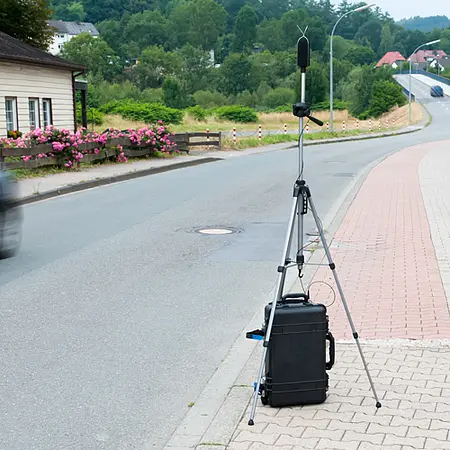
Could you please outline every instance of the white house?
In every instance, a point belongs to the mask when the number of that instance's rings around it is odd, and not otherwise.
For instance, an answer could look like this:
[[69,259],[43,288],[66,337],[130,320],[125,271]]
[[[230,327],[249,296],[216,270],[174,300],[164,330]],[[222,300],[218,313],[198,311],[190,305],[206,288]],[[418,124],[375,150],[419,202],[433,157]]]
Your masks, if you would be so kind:
[[99,33],[95,26],[91,23],[85,22],[69,22],[58,20],[54,21],[49,21],[47,22],[49,25],[57,30],[54,35],[53,40],[49,48],[49,52],[54,55],[58,55],[60,52],[64,44],[69,41],[74,37],[82,33],[90,33],[93,37],[98,37]]
[[[78,83],[76,77],[84,73],[85,67],[78,65],[45,52],[12,37],[0,31],[0,137],[7,137],[9,131],[19,131],[25,134],[32,129],[43,128],[48,125],[53,125],[58,128],[64,128],[72,131],[76,130],[76,107],[75,96],[77,88],[86,89],[85,85]],[[82,94],[84,118],[86,109],[85,90]],[[84,119],[82,124],[86,126]]]

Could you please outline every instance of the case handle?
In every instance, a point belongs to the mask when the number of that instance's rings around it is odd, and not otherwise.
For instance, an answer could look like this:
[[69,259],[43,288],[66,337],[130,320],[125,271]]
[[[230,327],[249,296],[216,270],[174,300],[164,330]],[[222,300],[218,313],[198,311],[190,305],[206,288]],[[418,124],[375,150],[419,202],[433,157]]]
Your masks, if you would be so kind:
[[327,339],[330,343],[329,350],[329,355],[330,359],[329,362],[326,362],[326,370],[330,370],[333,366],[335,362],[335,340],[331,332],[327,332],[326,337],[326,341]]
[[[295,303],[308,302],[310,297],[306,294],[302,293],[290,293],[282,296],[281,301],[281,303]],[[290,300],[296,300],[294,301],[288,301]]]

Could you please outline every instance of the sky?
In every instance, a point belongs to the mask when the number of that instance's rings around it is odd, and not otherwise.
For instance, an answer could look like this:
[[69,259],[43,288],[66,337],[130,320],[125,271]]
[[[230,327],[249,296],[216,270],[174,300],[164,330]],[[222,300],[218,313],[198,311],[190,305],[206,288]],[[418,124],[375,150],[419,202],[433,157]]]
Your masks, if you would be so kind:
[[[445,15],[450,18],[450,0],[369,0],[362,0],[369,4],[374,3],[381,8],[384,12],[388,12],[395,20],[417,16],[428,17],[426,16]],[[332,0],[334,4],[339,4],[341,0]],[[357,3],[357,0],[350,0],[350,3]]]

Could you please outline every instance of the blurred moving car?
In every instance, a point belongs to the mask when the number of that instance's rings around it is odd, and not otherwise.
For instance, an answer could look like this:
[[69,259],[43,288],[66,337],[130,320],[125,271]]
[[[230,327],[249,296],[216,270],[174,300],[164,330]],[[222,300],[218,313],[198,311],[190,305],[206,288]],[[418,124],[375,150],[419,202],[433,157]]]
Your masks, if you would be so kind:
[[16,255],[20,248],[22,236],[22,211],[18,201],[19,197],[18,192],[18,185],[13,175],[6,171],[0,170],[0,259],[4,259],[12,257]]
[[434,86],[432,86],[430,92],[432,97],[444,97],[444,92],[442,87],[438,85]]

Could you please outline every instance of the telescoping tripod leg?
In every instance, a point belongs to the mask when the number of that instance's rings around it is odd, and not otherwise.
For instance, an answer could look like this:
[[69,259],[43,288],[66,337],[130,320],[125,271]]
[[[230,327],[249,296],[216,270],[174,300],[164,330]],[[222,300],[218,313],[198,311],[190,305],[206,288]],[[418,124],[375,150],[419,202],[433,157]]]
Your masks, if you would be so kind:
[[254,420],[257,402],[261,384],[267,353],[270,338],[274,319],[277,302],[281,299],[286,276],[287,267],[289,263],[289,258],[295,226],[295,221],[298,209],[300,190],[299,180],[297,180],[294,186],[294,198],[290,214],[289,222],[284,245],[283,255],[280,266],[277,267],[278,275],[274,298],[272,305],[267,328],[264,335],[263,352],[261,359],[258,377],[255,386],[252,408],[248,425],[254,425]]
[[338,290],[344,308],[348,319],[351,330],[359,351],[360,356],[372,390],[376,403],[376,408],[380,408],[382,406],[377,395],[375,387],[371,376],[359,341],[358,334],[355,328],[348,306],[336,269],[335,264],[332,259],[330,251],[324,235],[324,231],[316,209],[310,193],[309,187],[305,186],[306,193],[305,193],[319,233],[321,241],[323,247]]

